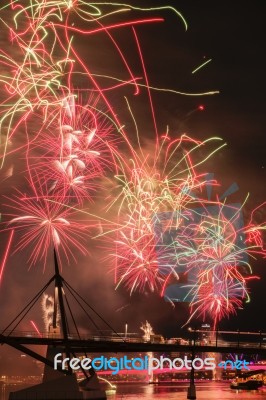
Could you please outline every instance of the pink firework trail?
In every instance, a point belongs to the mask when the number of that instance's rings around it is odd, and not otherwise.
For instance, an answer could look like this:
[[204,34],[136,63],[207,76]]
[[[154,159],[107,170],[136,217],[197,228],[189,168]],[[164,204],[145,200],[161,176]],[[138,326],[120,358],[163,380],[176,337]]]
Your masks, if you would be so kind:
[[38,328],[36,324],[32,319],[30,322],[34,329],[37,333],[39,337],[42,337],[42,335]]
[[4,269],[5,268],[8,257],[14,234],[14,230],[10,230],[12,231],[10,232],[8,242],[5,250],[4,255],[1,266],[0,273],[0,284],[1,282],[3,277]]
[[[133,151],[134,160],[130,164],[122,163],[121,173],[117,176],[120,192],[112,203],[111,207],[115,205],[119,211],[119,223],[125,227],[118,230],[115,241],[116,251],[116,264],[115,273],[117,285],[124,284],[131,292],[149,290],[163,290],[166,281],[172,276],[177,280],[176,262],[171,254],[170,246],[161,244],[161,237],[156,236],[156,216],[165,212],[175,214],[175,221],[169,221],[170,228],[174,224],[176,229],[182,225],[184,211],[200,202],[195,197],[195,192],[200,194],[207,183],[206,176],[198,174],[191,166],[191,153],[195,152],[205,143],[197,141],[185,135],[178,140],[168,141],[168,135],[153,146],[154,153],[151,155],[141,148],[139,152]],[[190,149],[188,154],[183,148]],[[211,185],[217,185],[214,180]]]
[[29,247],[31,248],[29,259],[30,265],[36,264],[39,260],[43,260],[45,266],[48,255],[54,247],[57,250],[61,261],[62,254],[69,261],[69,256],[76,260],[73,248],[87,255],[87,251],[84,245],[84,234],[87,226],[79,222],[73,220],[73,215],[77,212],[65,207],[61,203],[43,195],[29,197],[19,192],[16,197],[10,198],[8,206],[12,211],[9,215],[10,220],[8,224],[12,226],[12,230],[20,232],[20,237],[15,251],[21,251]]
[[[153,102],[150,83],[137,26],[164,22],[163,18],[157,16],[159,10],[171,9],[187,29],[186,22],[179,12],[170,7],[158,7],[148,9],[119,3],[93,3],[76,0],[41,0],[36,2],[10,1],[1,6],[0,20],[10,42],[10,50],[0,49],[0,76],[1,90],[0,127],[3,143],[1,157],[1,167],[8,156],[19,154],[26,161],[24,187],[12,197],[8,195],[8,224],[3,230],[9,234],[0,272],[0,281],[16,234],[16,251],[30,250],[29,260],[30,266],[41,261],[45,265],[53,248],[57,250],[60,260],[76,259],[76,250],[87,255],[86,240],[88,224],[77,218],[79,210],[83,212],[88,203],[92,208],[94,197],[100,192],[102,182],[110,182],[115,191],[110,190],[106,208],[113,216],[106,223],[109,232],[103,232],[110,246],[109,233],[112,241],[116,286],[124,285],[131,294],[135,291],[157,291],[162,295],[166,292],[169,282],[179,282],[181,274],[195,277],[186,285],[190,306],[190,318],[211,316],[214,326],[223,318],[236,312],[249,297],[247,283],[252,276],[247,256],[266,256],[263,238],[265,221],[258,225],[254,221],[255,209],[248,224],[239,227],[236,222],[239,210],[228,217],[224,210],[227,205],[218,199],[212,201],[202,193],[210,187],[220,186],[217,181],[211,180],[197,168],[224,145],[208,151],[208,147],[216,138],[200,141],[184,135],[171,140],[168,131],[161,136],[156,121],[156,112]],[[128,100],[126,99],[127,108],[136,128],[136,138],[131,141],[110,99],[127,85],[134,96],[144,88],[147,94],[151,113],[150,117],[155,134],[152,142],[147,146],[141,136]],[[95,74],[102,66],[91,67],[79,51],[79,41],[103,35],[113,50],[122,71],[118,76],[111,76],[107,73]],[[136,76],[117,38],[117,32],[129,31],[144,76]],[[157,13],[141,19],[140,14],[148,11],[151,15],[154,9]],[[14,18],[5,18],[7,7]],[[130,15],[130,19],[121,22],[122,15]],[[82,95],[85,90],[88,94],[85,101]],[[104,218],[95,218],[94,225]],[[114,20],[111,24],[109,18],[112,13]],[[216,212],[208,212],[211,206]],[[34,328],[38,333],[36,325],[31,321]],[[197,214],[197,208],[204,211]],[[161,215],[168,216],[162,221]],[[201,93],[207,95],[215,92]]]
[[[49,185],[49,194],[61,199],[62,203],[68,200],[78,200],[80,206],[86,200],[91,200],[91,196],[97,187],[97,178],[101,178],[104,174],[106,169],[112,170],[114,166],[113,153],[116,140],[112,132],[111,126],[104,121],[105,117],[97,112],[93,103],[86,106],[77,105],[74,95],[69,98],[63,99],[61,110],[50,116],[51,122],[48,122],[41,130],[38,135],[38,140],[33,144],[29,146],[28,157],[28,171],[31,178],[31,183],[34,188],[36,179],[39,184]],[[59,120],[59,124],[55,124],[55,120]]]

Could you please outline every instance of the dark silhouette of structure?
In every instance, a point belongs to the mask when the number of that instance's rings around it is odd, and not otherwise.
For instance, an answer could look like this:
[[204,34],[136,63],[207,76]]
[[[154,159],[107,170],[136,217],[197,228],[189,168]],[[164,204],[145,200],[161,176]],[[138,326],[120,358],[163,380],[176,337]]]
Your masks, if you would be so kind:
[[[69,287],[73,290],[62,277],[59,270],[56,251],[54,248],[54,264],[55,274],[30,302],[7,327],[1,334],[2,342],[3,340],[3,334],[12,326],[12,330],[8,332],[8,336],[5,336],[4,342],[31,356],[45,364],[42,383],[29,388],[10,393],[9,400],[80,400],[84,398],[80,387],[88,392],[86,398],[98,400],[106,400],[105,392],[101,390],[98,378],[91,367],[89,375],[83,370],[85,377],[81,386],[78,385],[76,374],[73,373],[68,363],[66,371],[61,369],[55,370],[53,367],[53,361],[56,354],[60,352],[70,359],[72,354],[75,358],[75,354],[71,348],[69,340],[69,327],[66,310],[67,306],[74,323],[78,337],[79,332],[64,289]],[[16,342],[16,338],[12,337],[12,333],[45,291],[54,282],[54,305],[52,326],[49,326],[48,338],[52,339],[47,348],[46,357],[43,357],[37,353]],[[56,338],[61,338],[60,348],[52,340]],[[58,319],[57,320],[58,311],[60,314],[60,327],[57,323]]]
[[[54,371],[54,356],[58,353],[62,353],[69,358],[79,353],[94,352],[106,353],[117,352],[189,352],[193,355],[199,352],[207,352],[228,353],[228,351],[236,353],[266,354],[266,344],[264,340],[266,333],[259,332],[242,332],[210,331],[214,340],[209,340],[204,343],[196,341],[196,334],[204,332],[206,330],[191,330],[194,337],[193,341],[189,344],[173,343],[169,344],[131,340],[131,338],[119,335],[78,293],[60,274],[57,258],[56,250],[54,250],[54,266],[55,274],[0,334],[0,343],[9,345],[45,364],[43,382],[30,388],[11,393],[9,400],[60,400],[83,399],[82,389],[87,391],[86,399],[102,400],[106,398],[105,392],[101,390],[97,376],[93,368],[89,369],[90,375],[83,370],[84,380],[79,384],[68,363],[67,369],[61,369],[59,365],[58,370]],[[17,327],[51,284],[54,284],[54,301],[53,320],[48,332],[41,337],[24,335],[16,332]],[[101,335],[96,337],[89,335],[81,336],[68,300],[67,294],[71,295]],[[88,309],[96,315],[116,336],[106,336],[89,314]],[[192,367],[190,383],[187,394],[187,399],[196,399],[196,390],[194,380],[194,371]],[[47,345],[46,358],[24,345]],[[232,342],[219,341],[219,333],[236,335],[237,340]],[[69,314],[75,329],[74,335],[69,329]],[[246,341],[247,336],[255,338],[251,343]],[[58,327],[57,316],[60,312],[60,322]],[[245,343],[241,338],[245,338]]]

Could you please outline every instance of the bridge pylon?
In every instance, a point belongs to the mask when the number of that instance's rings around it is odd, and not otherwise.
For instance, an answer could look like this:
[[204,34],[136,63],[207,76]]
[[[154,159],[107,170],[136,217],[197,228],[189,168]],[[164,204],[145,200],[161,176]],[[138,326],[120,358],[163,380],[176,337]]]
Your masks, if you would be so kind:
[[[72,355],[76,357],[75,353],[71,350],[71,346],[69,340],[70,333],[66,310],[66,306],[73,320],[79,339],[80,337],[79,332],[64,289],[68,289],[74,298],[80,303],[75,296],[76,295],[80,297],[76,291],[66,282],[60,273],[58,263],[56,249],[54,249],[54,275],[23,309],[11,322],[1,334],[5,333],[11,326],[15,325],[9,334],[10,335],[36,303],[49,286],[54,282],[54,301],[53,320],[48,332],[48,337],[53,338],[63,338],[59,348],[54,345],[48,345],[45,358],[34,351],[24,346],[20,345],[20,347],[13,346],[45,364],[42,383],[25,389],[10,393],[9,400],[73,400],[79,400],[83,399],[83,392],[80,390],[87,390],[86,398],[96,400],[106,400],[106,396],[105,391],[101,390],[99,381],[95,372],[91,367],[89,377],[84,369],[83,371],[85,378],[80,386],[78,383],[76,374],[73,373],[68,360],[67,369],[63,370],[59,368],[54,371],[53,364],[55,354],[62,353],[70,360]],[[60,312],[60,324],[58,327],[57,316]],[[13,345],[10,339],[7,344]]]

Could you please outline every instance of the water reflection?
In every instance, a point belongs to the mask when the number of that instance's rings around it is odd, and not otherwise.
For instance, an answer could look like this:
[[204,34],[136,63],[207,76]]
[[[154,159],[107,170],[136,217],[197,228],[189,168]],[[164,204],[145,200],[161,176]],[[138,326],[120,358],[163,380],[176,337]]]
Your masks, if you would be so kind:
[[[187,400],[187,391],[188,383],[184,381],[184,383],[156,385],[146,385],[138,384],[132,385],[122,384],[118,385],[116,394],[112,396],[108,396],[108,400],[127,400],[139,398],[146,400],[158,399],[163,400]],[[208,399],[223,400],[259,400],[266,399],[266,387],[259,389],[261,390],[245,391],[244,390],[238,391],[230,389],[230,383],[206,382],[196,383],[197,393],[197,400],[210,400]]]
[[[187,400],[187,392],[188,382],[182,382],[183,383],[153,385],[145,384],[124,384],[126,383],[117,384],[117,389],[116,393],[108,396],[108,400],[135,400],[141,398],[141,400],[151,400],[155,399],[164,400]],[[230,382],[223,383],[219,382],[207,382],[196,383],[197,393],[197,400],[245,400],[259,400],[266,399],[266,386],[258,390],[248,391],[241,390],[237,391],[230,389]],[[8,395],[9,391],[15,391],[22,388],[14,386],[10,388],[3,385],[0,389],[1,397],[0,395],[0,400],[8,400]]]

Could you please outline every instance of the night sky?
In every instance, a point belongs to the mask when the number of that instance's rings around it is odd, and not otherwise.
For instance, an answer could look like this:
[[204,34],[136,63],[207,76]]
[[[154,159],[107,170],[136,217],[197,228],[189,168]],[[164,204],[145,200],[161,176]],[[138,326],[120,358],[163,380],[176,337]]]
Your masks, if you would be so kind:
[[[247,2],[233,1],[167,1],[182,13],[188,22],[188,29],[186,33],[181,20],[168,11],[152,12],[144,15],[164,16],[166,22],[136,27],[142,50],[151,86],[189,92],[221,91],[216,96],[190,97],[170,93],[152,92],[154,101],[159,132],[163,133],[169,124],[171,138],[185,133],[197,139],[204,139],[211,136],[222,137],[228,145],[205,164],[206,172],[213,172],[221,184],[220,193],[224,192],[233,182],[237,182],[240,190],[232,195],[232,202],[243,202],[248,192],[250,196],[244,216],[250,210],[266,200],[265,172],[266,168],[265,109],[265,40],[266,34],[265,15],[266,7],[262,1]],[[102,255],[100,246],[89,239],[90,256],[86,258],[81,256],[78,264],[64,267],[64,276],[118,331],[123,331],[126,321],[129,325],[129,332],[138,332],[142,322],[149,321],[157,332],[169,337],[185,336],[188,328],[180,328],[188,318],[188,304],[176,304],[174,309],[155,293],[134,294],[131,298],[123,288],[114,291],[113,275]],[[52,270],[49,266],[43,274],[42,264],[29,270],[26,264],[27,254],[15,254],[9,259],[0,288],[1,327],[5,325],[18,310],[50,277]],[[220,327],[225,329],[266,330],[265,305],[265,295],[266,279],[265,260],[251,261],[254,273],[262,278],[250,283],[251,302],[235,316],[221,322]],[[125,106],[124,95],[130,101],[143,138],[151,139],[154,134],[151,117],[147,103],[147,95],[143,90],[139,96],[133,96],[133,90],[127,88],[109,96],[120,117],[131,131],[132,123]],[[78,42],[77,46],[96,73],[114,73],[123,79],[123,72],[119,75],[117,59],[112,59],[112,50],[103,42],[102,47],[98,47],[97,38]],[[143,73],[131,33],[126,30],[114,32],[114,36],[125,51],[129,62],[138,77]],[[31,316],[23,322],[23,330],[32,330],[29,320],[33,319],[42,327],[40,310],[37,305]],[[17,179],[1,184],[1,194],[7,194],[17,183]],[[195,68],[209,58],[213,60],[197,73],[191,74]],[[80,314],[78,320],[84,332],[88,327],[85,317]],[[164,1],[145,1],[141,6],[165,5]],[[7,237],[3,233],[0,245],[2,250]],[[199,319],[191,325],[199,326],[203,322]],[[266,220],[265,208],[260,218]],[[197,110],[200,105],[204,105],[204,111]],[[139,12],[135,16],[144,16]]]

